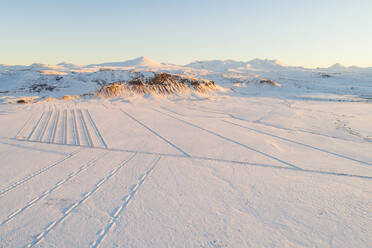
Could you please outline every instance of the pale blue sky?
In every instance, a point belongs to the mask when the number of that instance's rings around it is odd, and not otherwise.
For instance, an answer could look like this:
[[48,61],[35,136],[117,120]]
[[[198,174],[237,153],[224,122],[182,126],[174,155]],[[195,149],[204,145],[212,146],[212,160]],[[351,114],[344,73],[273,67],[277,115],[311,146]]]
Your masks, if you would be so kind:
[[184,64],[196,60],[219,59],[249,60],[257,57],[261,58],[278,59],[289,65],[301,65],[309,67],[327,66],[337,62],[347,65],[372,66],[372,0],[263,0],[259,1],[241,0],[191,0],[187,1],[173,0],[143,0],[121,1],[109,0],[103,1],[89,0],[2,0],[0,10],[0,64],[27,64],[38,62],[55,64],[65,60],[77,64],[84,64],[126,60],[143,55],[157,61],[179,64]]

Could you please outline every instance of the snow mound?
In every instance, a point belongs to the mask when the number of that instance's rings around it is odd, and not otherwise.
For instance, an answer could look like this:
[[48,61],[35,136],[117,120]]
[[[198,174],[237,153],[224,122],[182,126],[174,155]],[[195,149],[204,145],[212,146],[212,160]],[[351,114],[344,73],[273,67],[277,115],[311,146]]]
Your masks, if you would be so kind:
[[227,72],[242,72],[246,71],[265,70],[283,70],[289,68],[285,64],[277,60],[259,59],[255,59],[250,61],[246,62],[230,60],[219,60],[199,61],[193,62],[186,65],[186,67],[189,67],[197,69],[203,69],[212,71]]
[[325,71],[330,71],[339,73],[340,72],[348,72],[352,71],[357,72],[370,72],[372,71],[372,67],[361,67],[353,65],[354,66],[345,66],[339,63],[336,63],[336,64],[329,66],[331,67],[323,68],[317,68],[318,70]]
[[56,65],[58,66],[68,68],[76,68],[80,67],[72,63],[64,61],[65,62],[62,62]]
[[287,67],[285,64],[278,60],[261,59],[255,58],[257,59],[252,60],[247,63],[251,68],[260,69],[272,70],[273,69],[286,69]]
[[339,71],[347,70],[346,69],[348,68],[344,66],[339,63],[337,63],[327,68],[330,70]]
[[95,66],[99,66],[118,67],[148,67],[155,68],[164,66],[160,63],[152,60],[144,56],[142,56],[131,60],[129,60],[122,62],[111,62],[94,65]]
[[199,69],[204,69],[214,71],[227,71],[230,69],[235,69],[247,66],[245,62],[236,61],[232,60],[211,60],[207,61],[197,61],[190,63],[184,66]]

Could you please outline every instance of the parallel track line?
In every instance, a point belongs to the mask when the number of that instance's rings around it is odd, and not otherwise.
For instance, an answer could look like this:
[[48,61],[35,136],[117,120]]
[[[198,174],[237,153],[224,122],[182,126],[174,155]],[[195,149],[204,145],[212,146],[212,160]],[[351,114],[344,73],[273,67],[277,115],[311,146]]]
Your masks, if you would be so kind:
[[33,128],[30,134],[27,139],[27,140],[31,140],[37,128],[39,127],[40,123],[44,116],[45,112],[43,112],[40,117],[39,119]]
[[4,220],[0,223],[0,226],[5,224],[12,220],[13,219],[18,215],[34,205],[38,202],[43,199],[56,190],[84,171],[91,167],[95,166],[97,161],[105,156],[107,153],[105,154],[100,154],[96,157],[89,161],[84,165],[79,168],[78,170],[73,173],[69,174],[66,178],[60,181],[51,188],[49,190],[45,191],[40,195],[30,201],[23,207],[14,211]]
[[92,118],[88,109],[86,109],[86,112],[89,118],[91,124],[94,128],[97,135],[106,149],[108,149],[108,146],[99,130],[96,125]]
[[95,248],[99,247],[101,243],[116,224],[121,214],[127,207],[135,196],[139,189],[146,179],[154,169],[155,167],[158,163],[161,158],[161,156],[159,156],[152,164],[151,168],[146,171],[132,189],[130,193],[125,197],[123,203],[119,206],[111,217],[107,225],[104,229],[101,230],[98,237],[90,246],[91,248]]
[[80,149],[75,151],[63,158],[58,160],[55,162],[37,171],[32,173],[25,177],[13,183],[0,191],[0,196],[1,196],[8,192],[13,190],[17,187],[40,175],[46,171],[58,165],[77,154],[79,151],[80,153]]
[[25,246],[29,248],[34,246],[41,242],[50,232],[54,230],[57,225],[65,221],[66,218],[70,216],[73,210],[77,208],[82,204],[90,197],[101,188],[103,184],[110,180],[113,176],[117,174],[120,169],[122,168],[138,154],[134,153],[130,158],[123,161],[104,178],[99,180],[97,184],[93,187],[93,189],[85,193],[81,199],[77,201],[68,208],[64,213],[62,217],[52,222],[43,229],[45,230],[35,236],[34,240],[30,242]]

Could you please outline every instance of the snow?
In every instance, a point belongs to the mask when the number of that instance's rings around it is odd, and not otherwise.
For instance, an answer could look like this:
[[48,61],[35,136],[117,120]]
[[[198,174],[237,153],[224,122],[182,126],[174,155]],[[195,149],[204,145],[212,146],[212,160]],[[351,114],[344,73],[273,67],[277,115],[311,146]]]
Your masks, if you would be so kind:
[[[128,62],[89,66],[79,66],[66,62],[55,65],[34,64],[30,66],[0,66],[0,238],[0,247],[372,247],[372,135],[371,128],[372,70],[367,68],[311,69],[287,66],[274,60],[254,60],[254,62],[218,61],[195,62],[185,66],[167,65],[143,57]],[[102,98],[82,95],[97,90],[97,82],[108,83],[166,71],[187,77],[212,80],[225,90],[204,94],[193,93],[163,96],[151,95],[136,95],[114,98]],[[27,88],[37,82],[57,86],[55,91],[30,92]],[[41,98],[36,103],[16,104],[15,100],[26,97]],[[281,87],[259,83],[262,78],[280,83]],[[67,94],[76,96],[67,101],[58,99]],[[53,101],[42,101],[43,97],[58,97]],[[51,71],[47,75],[40,71]]]
[[227,72],[230,71],[247,71],[251,70],[255,71],[259,70],[283,70],[289,68],[285,64],[277,60],[271,60],[265,59],[263,60],[257,58],[247,62],[236,61],[230,60],[221,60],[201,61],[197,61],[186,65],[186,67],[190,67],[200,69],[205,69],[222,72],[223,71]]
[[163,66],[162,65],[162,64],[152,60],[151,59],[144,56],[143,56],[130,60],[122,62],[112,62],[104,63],[96,65],[89,65],[92,66],[100,66],[107,67],[105,66],[112,67],[154,67],[154,68]]

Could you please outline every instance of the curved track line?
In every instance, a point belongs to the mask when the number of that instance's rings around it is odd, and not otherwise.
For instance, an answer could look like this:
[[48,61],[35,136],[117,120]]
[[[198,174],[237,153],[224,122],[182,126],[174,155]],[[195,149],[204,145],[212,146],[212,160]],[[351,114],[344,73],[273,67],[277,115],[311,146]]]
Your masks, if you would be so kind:
[[37,176],[54,167],[65,161],[75,155],[79,152],[80,152],[80,149],[73,152],[67,156],[37,171],[10,185],[0,191],[0,196],[1,196],[8,192],[13,190],[17,187],[32,179]]
[[84,165],[79,168],[80,169],[70,174],[69,175],[69,176],[64,179],[60,181],[51,188],[48,190],[43,192],[42,194],[28,202],[25,206],[13,212],[4,220],[0,223],[0,226],[4,225],[10,221],[18,215],[34,205],[38,202],[43,199],[56,190],[76,176],[87,169],[96,165],[96,161],[97,161],[102,158],[108,153],[104,154],[100,153],[97,157],[89,161]]
[[148,130],[155,135],[161,139],[169,145],[171,146],[183,154],[188,157],[192,157],[191,156],[180,148],[175,145],[159,134],[150,128],[140,121],[134,117],[132,116],[128,113],[121,109],[120,108],[121,112],[122,112],[130,118]]
[[129,158],[121,162],[119,166],[111,171],[105,178],[99,180],[97,184],[95,185],[91,191],[85,193],[81,199],[73,204],[67,209],[62,217],[57,220],[54,221],[44,228],[44,230],[35,237],[34,240],[27,244],[26,247],[32,247],[42,241],[45,237],[49,233],[54,230],[57,225],[61,223],[71,214],[74,209],[78,207],[83,203],[92,195],[100,189],[104,183],[108,181],[112,177],[123,167],[136,156],[136,153]]
[[123,202],[115,211],[111,216],[110,220],[105,228],[101,230],[98,237],[89,247],[95,248],[99,247],[101,243],[116,224],[121,214],[126,208],[130,203],[133,198],[138,191],[140,187],[144,182],[149,175],[153,170],[159,161],[161,157],[159,156],[153,163],[152,167],[145,172],[139,180],[133,187],[130,193],[125,197]]
[[97,127],[90,114],[89,110],[85,109],[87,110],[85,110],[89,118],[91,124],[94,128],[97,135],[106,149],[108,149],[108,147],[103,137],[99,131]]
[[277,161],[291,167],[296,169],[301,170],[301,168],[291,163],[290,163],[266,153],[254,148],[248,146],[225,136],[221,135],[217,133],[204,128],[190,122],[178,118],[166,113],[164,113],[160,111],[153,108],[151,108],[155,111],[162,114],[172,118],[179,121],[187,124],[191,126],[202,130],[208,133],[225,140],[243,147],[247,149],[255,152],[260,154]]

